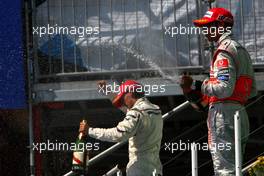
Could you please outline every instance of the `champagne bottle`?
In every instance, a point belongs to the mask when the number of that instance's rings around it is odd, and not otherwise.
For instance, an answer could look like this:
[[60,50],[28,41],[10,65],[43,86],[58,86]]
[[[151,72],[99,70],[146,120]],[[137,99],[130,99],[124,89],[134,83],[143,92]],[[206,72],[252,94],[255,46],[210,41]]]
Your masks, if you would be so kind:
[[[72,170],[77,173],[81,174],[85,174],[87,164],[89,159],[87,150],[86,149],[87,136],[82,132],[80,132],[77,138],[75,145],[76,145],[76,149],[73,153],[72,166]],[[83,120],[82,123],[87,123],[87,121],[85,120]]]

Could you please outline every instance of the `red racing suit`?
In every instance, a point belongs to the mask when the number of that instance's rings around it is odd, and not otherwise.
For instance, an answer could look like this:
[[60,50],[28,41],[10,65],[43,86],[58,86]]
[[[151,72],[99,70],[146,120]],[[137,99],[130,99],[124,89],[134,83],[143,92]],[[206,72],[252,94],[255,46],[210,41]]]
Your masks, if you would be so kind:
[[209,109],[207,122],[208,128],[208,141],[213,161],[215,174],[217,176],[230,176],[235,175],[235,156],[234,133],[234,115],[238,110],[241,121],[242,149],[244,149],[249,131],[249,127],[248,116],[245,110],[244,105],[248,99],[257,95],[256,86],[253,69],[250,57],[247,51],[237,42],[230,38],[229,34],[225,33],[220,38],[218,42],[218,47],[214,55],[211,65],[210,74],[210,78],[205,80],[204,81],[201,88],[202,93],[209,98]]

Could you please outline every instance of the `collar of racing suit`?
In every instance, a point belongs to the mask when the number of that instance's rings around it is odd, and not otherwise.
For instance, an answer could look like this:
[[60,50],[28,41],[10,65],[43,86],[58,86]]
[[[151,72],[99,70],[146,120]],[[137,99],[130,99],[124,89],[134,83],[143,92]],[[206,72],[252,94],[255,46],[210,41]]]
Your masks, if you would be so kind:
[[139,98],[135,103],[131,109],[138,105],[140,102],[148,100],[144,97],[141,98]]
[[126,113],[131,109],[135,108],[135,106],[137,106],[140,102],[148,100],[144,97],[140,98],[135,102],[135,103],[132,108],[129,109],[125,106],[124,105],[119,108],[122,112]]
[[221,42],[228,38],[231,38],[229,37],[233,34],[227,32],[225,33],[219,38],[217,42],[217,46],[218,46],[222,43]]

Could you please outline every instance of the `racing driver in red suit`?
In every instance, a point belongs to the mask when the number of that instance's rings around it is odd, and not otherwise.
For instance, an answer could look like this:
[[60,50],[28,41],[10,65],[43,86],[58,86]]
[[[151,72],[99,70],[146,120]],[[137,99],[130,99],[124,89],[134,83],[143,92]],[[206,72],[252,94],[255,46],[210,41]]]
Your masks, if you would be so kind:
[[[208,142],[213,161],[215,176],[231,176],[235,175],[235,155],[234,132],[234,115],[238,110],[241,121],[241,129],[242,149],[244,153],[246,143],[249,132],[249,125],[248,116],[244,106],[247,102],[247,100],[257,95],[253,68],[252,67],[251,59],[246,49],[230,37],[230,33],[234,22],[232,14],[227,10],[223,8],[212,8],[206,12],[203,18],[193,21],[195,26],[208,29],[206,36],[209,41],[217,43],[217,48],[212,59],[210,70],[210,78],[204,80],[203,82],[195,81],[188,75],[183,76],[181,80],[181,85],[184,94],[194,108],[201,110],[208,106],[208,117],[207,121],[208,131]],[[229,147],[224,150],[217,146],[229,145]],[[217,30],[210,30],[214,28]]]

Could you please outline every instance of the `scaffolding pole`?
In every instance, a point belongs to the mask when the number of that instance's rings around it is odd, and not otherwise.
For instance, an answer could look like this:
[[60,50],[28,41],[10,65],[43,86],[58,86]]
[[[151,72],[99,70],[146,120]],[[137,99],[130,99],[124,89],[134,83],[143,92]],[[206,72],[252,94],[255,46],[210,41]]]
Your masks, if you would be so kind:
[[191,152],[192,166],[192,176],[198,176],[198,159],[197,154],[198,156],[197,151],[198,153],[197,148],[195,142],[191,144]]
[[72,171],[70,171],[70,172],[64,175],[65,176],[71,176],[76,174]]
[[239,116],[239,111],[237,111],[234,116],[235,132],[235,160],[236,172],[236,176],[241,176],[242,174],[242,159],[241,142],[241,120]]
[[118,165],[117,165],[105,174],[102,176],[111,176],[115,174],[118,176],[122,176],[122,172],[121,171],[118,167]]
[[[27,78],[28,96],[28,115],[29,121],[28,119],[29,131],[29,147],[30,153],[29,151],[30,167],[30,176],[34,176],[35,174],[34,152],[33,149],[34,136],[33,131],[33,126],[32,107],[32,102],[33,104],[32,95],[32,88],[31,90],[32,84],[32,63],[30,49],[29,43],[30,45],[29,32],[29,6],[28,1],[25,1],[24,8],[25,6],[25,20],[26,26],[25,24],[26,34],[26,43],[27,61]],[[34,3],[32,0],[32,5],[33,7]]]

